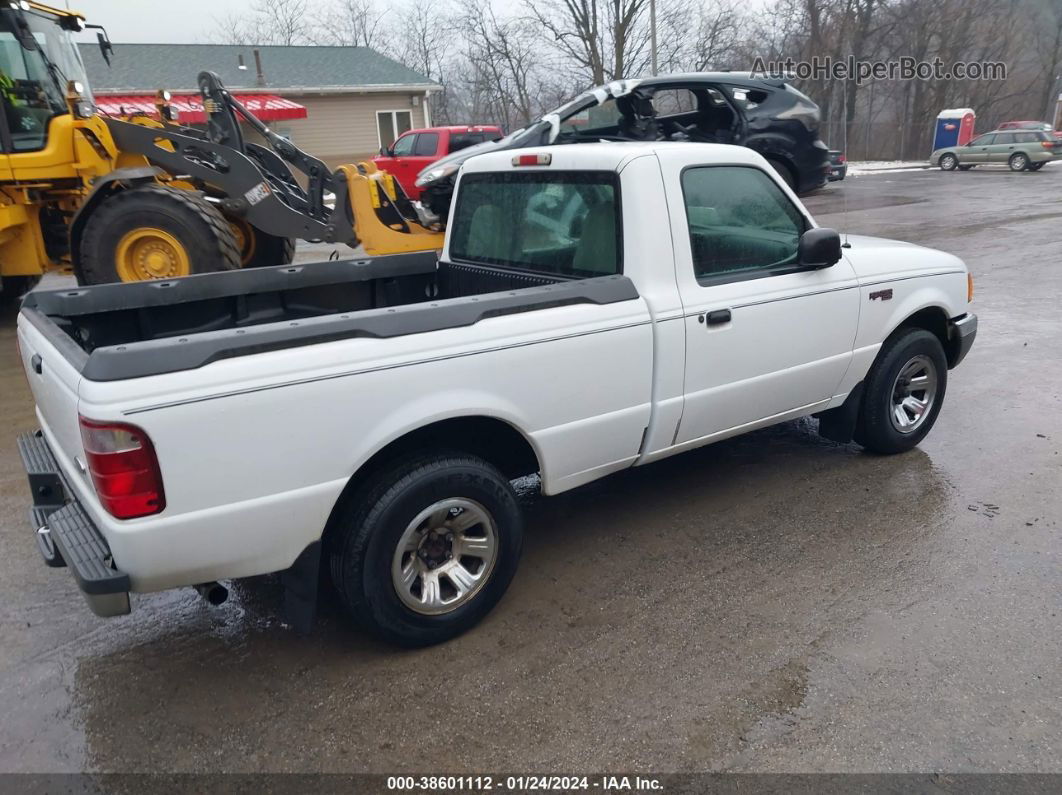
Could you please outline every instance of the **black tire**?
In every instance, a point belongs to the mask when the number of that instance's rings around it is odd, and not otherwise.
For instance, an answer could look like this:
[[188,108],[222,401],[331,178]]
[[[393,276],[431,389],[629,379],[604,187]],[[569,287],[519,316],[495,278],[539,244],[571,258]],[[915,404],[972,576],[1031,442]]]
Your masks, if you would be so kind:
[[1044,162],[1040,162],[1038,163],[1034,163],[1030,164],[1029,169],[1031,171],[1038,171],[1043,168],[1046,163]]
[[258,229],[245,221],[230,219],[229,222],[240,250],[241,268],[253,268],[286,265],[292,263],[296,244],[294,239],[276,236]]
[[38,284],[41,278],[40,276],[9,276],[3,278],[0,287],[0,301],[6,301],[13,302],[18,301]]
[[952,171],[959,167],[959,161],[957,156],[951,153],[945,153],[939,158],[938,163],[941,170],[946,171]]
[[963,171],[968,171],[976,167],[972,164],[968,164],[970,165],[960,165],[958,166],[958,170]]
[[1008,161],[1008,165],[1011,171],[1018,172],[1028,170],[1030,163],[1028,156],[1020,151],[1010,156]]
[[[516,570],[522,549],[523,519],[514,492],[507,478],[488,462],[466,453],[438,451],[407,458],[383,469],[337,508],[326,535],[331,579],[345,608],[358,624],[389,642],[410,648],[435,644],[459,635],[479,622],[504,595]],[[392,566],[400,539],[421,512],[440,501],[457,498],[476,501],[492,519],[496,533],[496,557],[484,583],[464,603],[439,615],[425,615],[404,604],[392,579]]]
[[794,174],[787,164],[775,158],[768,158],[768,162],[781,177],[787,186],[795,193],[797,192],[797,182]]
[[[80,284],[97,284],[121,281],[117,258],[119,244],[125,236],[139,228],[160,229],[177,240],[187,253],[190,274],[196,274],[237,269],[240,264],[239,252],[231,229],[222,214],[199,194],[156,184],[150,184],[112,194],[96,207],[86,225],[81,240],[79,257],[75,267]],[[169,274],[157,278],[173,278]]]
[[[943,348],[938,338],[929,331],[916,328],[901,328],[886,340],[864,383],[864,397],[854,439],[866,449],[879,454],[896,454],[912,449],[928,434],[935,422],[945,397],[947,382],[947,362]],[[897,430],[891,417],[894,406],[894,389],[901,372],[914,358],[922,356],[932,363],[936,371],[936,393],[925,417],[915,429],[907,434]]]

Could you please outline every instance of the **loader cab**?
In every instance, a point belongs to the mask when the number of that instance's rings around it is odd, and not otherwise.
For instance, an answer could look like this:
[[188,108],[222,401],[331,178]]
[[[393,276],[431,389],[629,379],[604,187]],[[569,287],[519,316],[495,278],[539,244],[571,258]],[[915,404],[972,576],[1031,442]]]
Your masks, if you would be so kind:
[[22,7],[7,7],[0,9],[0,100],[3,112],[0,116],[0,149],[6,155],[43,151],[48,144],[50,122],[56,117],[68,113],[65,94],[68,81],[78,81],[84,88],[83,97],[91,103],[84,66],[71,34],[83,28],[81,18],[75,14],[50,10],[28,2]]

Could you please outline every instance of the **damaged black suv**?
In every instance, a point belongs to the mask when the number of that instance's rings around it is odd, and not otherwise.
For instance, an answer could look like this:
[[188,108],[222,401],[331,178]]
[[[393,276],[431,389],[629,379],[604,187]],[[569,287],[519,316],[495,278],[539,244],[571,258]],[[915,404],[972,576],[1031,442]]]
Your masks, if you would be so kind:
[[421,188],[422,217],[427,222],[446,222],[457,172],[464,160],[485,152],[545,145],[614,140],[685,141],[744,145],[762,154],[796,193],[804,194],[824,186],[829,172],[828,148],[817,136],[821,116],[817,104],[781,79],[751,77],[737,73],[720,72],[670,75],[617,81],[590,90],[536,122],[501,139],[467,148],[432,163],[419,174],[415,183]]

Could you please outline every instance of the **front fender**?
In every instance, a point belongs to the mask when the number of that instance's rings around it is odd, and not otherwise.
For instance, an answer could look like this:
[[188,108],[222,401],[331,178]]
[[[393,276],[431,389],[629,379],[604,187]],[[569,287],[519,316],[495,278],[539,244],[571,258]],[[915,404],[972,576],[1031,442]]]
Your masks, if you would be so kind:
[[117,169],[99,178],[94,182],[90,193],[74,215],[70,227],[70,253],[75,274],[81,282],[80,254],[80,244],[85,226],[93,211],[110,195],[115,191],[154,181],[163,173],[161,169],[151,166],[140,166]]

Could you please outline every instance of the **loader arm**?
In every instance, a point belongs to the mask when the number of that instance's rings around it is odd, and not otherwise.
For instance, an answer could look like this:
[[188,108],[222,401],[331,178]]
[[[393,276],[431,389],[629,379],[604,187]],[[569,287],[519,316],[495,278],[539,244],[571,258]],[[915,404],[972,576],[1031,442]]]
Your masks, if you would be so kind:
[[[363,246],[372,254],[442,249],[442,233],[420,226],[407,198],[395,180],[367,164],[341,166],[333,173],[324,162],[306,153],[268,127],[227,91],[216,74],[202,71],[199,76],[200,93],[209,118],[206,132],[165,120],[160,127],[110,118],[105,120],[119,151],[141,155],[172,177],[210,188],[208,192],[220,197],[220,208],[228,215],[243,219],[258,229],[276,236]],[[266,142],[267,146],[246,141],[240,118]],[[292,168],[306,176],[306,188],[296,179]],[[336,197],[331,208],[324,198],[329,191]]]

